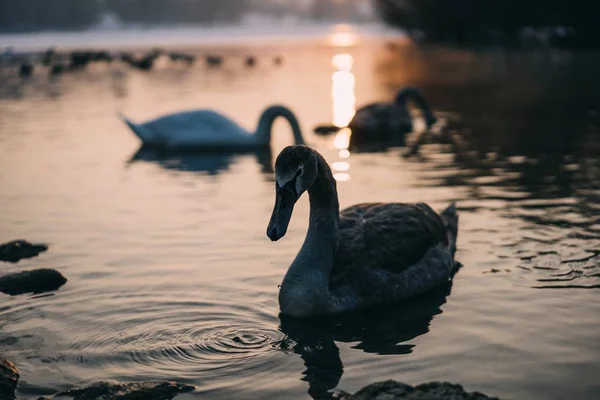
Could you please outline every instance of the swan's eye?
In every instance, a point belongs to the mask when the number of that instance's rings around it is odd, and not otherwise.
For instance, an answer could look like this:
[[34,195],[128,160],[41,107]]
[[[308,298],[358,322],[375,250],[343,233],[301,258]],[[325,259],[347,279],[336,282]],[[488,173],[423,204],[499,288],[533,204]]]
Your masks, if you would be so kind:
[[301,168],[298,168],[294,176],[290,179],[284,182],[280,182],[280,181],[276,179],[276,186],[277,190],[280,190],[286,188],[284,187],[292,188],[295,193],[297,184],[297,179],[302,175],[304,171],[304,167],[299,167]]

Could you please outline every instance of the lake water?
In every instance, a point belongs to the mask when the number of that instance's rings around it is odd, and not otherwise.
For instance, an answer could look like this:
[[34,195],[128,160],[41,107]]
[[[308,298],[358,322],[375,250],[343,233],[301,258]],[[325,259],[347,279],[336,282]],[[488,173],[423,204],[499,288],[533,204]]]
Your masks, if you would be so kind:
[[[169,379],[198,386],[196,391],[178,398],[229,398],[260,399],[319,398],[338,388],[351,392],[377,380],[394,379],[413,384],[439,379],[463,384],[466,389],[512,399],[597,399],[600,395],[600,157],[598,54],[543,51],[459,50],[402,45],[394,50],[372,37],[353,46],[343,40],[328,44],[272,42],[247,47],[228,45],[190,48],[195,54],[217,53],[225,55],[224,67],[210,70],[201,62],[190,68],[161,62],[153,72],[136,72],[120,64],[100,65],[50,81],[44,69],[23,83],[7,68],[0,73],[0,242],[21,238],[50,244],[50,250],[37,258],[0,266],[2,273],[39,267],[58,268],[70,281],[50,296],[0,296],[0,352],[17,364],[21,372],[20,396],[32,398],[94,381]],[[180,109],[211,107],[253,130],[263,108],[273,103],[287,104],[298,116],[308,142],[325,156],[335,172],[342,207],[365,201],[426,201],[438,210],[457,200],[460,216],[457,259],[464,265],[450,285],[413,301],[345,319],[332,318],[316,323],[279,319],[277,287],[303,241],[308,222],[308,199],[301,198],[285,239],[273,244],[264,234],[275,198],[270,158],[264,155],[136,154],[140,143],[117,117],[119,111],[138,121]],[[434,140],[422,147],[422,158],[404,158],[399,147],[376,153],[347,152],[345,136],[317,137],[311,133],[315,124],[346,121],[357,104],[390,99],[397,88],[407,83],[422,87],[434,108],[463,133],[464,152]],[[292,140],[285,122],[276,123],[271,158]],[[259,61],[254,69],[245,68],[242,58],[251,51]],[[353,61],[351,72],[337,71],[350,57]],[[277,54],[284,58],[281,67],[272,62]]]

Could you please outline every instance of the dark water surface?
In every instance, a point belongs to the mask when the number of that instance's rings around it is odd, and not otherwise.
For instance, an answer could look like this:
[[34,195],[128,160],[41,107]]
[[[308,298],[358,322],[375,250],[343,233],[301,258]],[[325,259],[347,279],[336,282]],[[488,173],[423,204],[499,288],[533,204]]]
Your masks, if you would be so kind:
[[[244,49],[222,48],[229,56],[223,69],[189,68],[164,63],[150,73],[136,72],[119,65],[101,65],[51,81],[42,70],[24,84],[5,68],[0,74],[0,242],[18,238],[50,243],[50,250],[38,258],[0,266],[2,273],[37,267],[58,268],[70,281],[52,296],[0,296],[0,353],[15,361],[22,373],[20,394],[32,397],[99,380],[173,379],[198,386],[198,391],[179,398],[211,397],[265,399],[319,397],[336,387],[350,392],[376,380],[395,379],[414,384],[432,380],[459,382],[467,389],[513,399],[594,399],[600,397],[600,141],[597,100],[600,54],[584,53],[476,51],[406,47],[394,53],[378,42],[343,48],[297,44],[257,48],[258,66],[250,71],[243,66]],[[458,258],[464,265],[450,286],[410,302],[359,315],[310,323],[278,318],[277,287],[304,239],[308,221],[308,198],[300,200],[285,240],[272,244],[264,234],[275,197],[269,155],[217,155],[137,153],[138,141],[116,116],[120,110],[136,121],[187,108],[212,107],[230,116],[245,127],[254,128],[262,109],[272,103],[286,103],[297,113],[309,142],[326,156],[336,175],[342,208],[363,201],[425,201],[438,209],[457,200],[460,212]],[[423,147],[423,158],[402,158],[402,148],[378,153],[347,153],[344,136],[320,138],[310,132],[317,123],[346,120],[352,113],[352,94],[358,105],[390,97],[404,82],[422,86],[437,112],[446,112],[448,124],[461,129],[463,148],[432,142]],[[276,123],[273,157],[292,140],[285,122]],[[353,55],[352,73],[332,73],[347,61],[341,53]],[[284,64],[278,68],[271,63],[275,54],[283,54]]]

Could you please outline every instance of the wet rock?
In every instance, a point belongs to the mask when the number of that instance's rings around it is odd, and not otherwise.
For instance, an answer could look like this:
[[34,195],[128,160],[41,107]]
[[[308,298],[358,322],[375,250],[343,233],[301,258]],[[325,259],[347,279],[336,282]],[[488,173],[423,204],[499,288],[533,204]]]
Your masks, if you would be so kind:
[[9,346],[14,345],[17,343],[18,343],[18,338],[13,336],[9,336],[1,339],[0,340],[0,344]]
[[19,378],[19,373],[17,369],[14,364],[0,356],[0,400],[11,400],[15,399],[15,393],[17,385]]
[[15,240],[0,245],[0,261],[4,261],[14,263],[16,263],[22,259],[31,258],[37,256],[38,254],[47,250],[48,246],[44,244],[33,244],[23,240]]
[[444,382],[432,382],[419,385],[413,387],[403,383],[390,380],[386,381],[374,383],[363,388],[354,394],[350,394],[343,392],[339,393],[337,397],[342,400],[437,400],[499,400],[495,397],[489,397],[478,392],[469,393],[464,390],[461,385]]
[[0,292],[11,295],[16,295],[28,293],[32,293],[37,294],[46,292],[56,290],[66,283],[67,279],[58,271],[51,269],[35,269],[37,270],[26,271],[10,274],[0,277]]
[[166,381],[137,382],[133,383],[122,383],[105,381],[96,383],[84,388],[74,388],[56,395],[72,397],[76,400],[170,400],[178,394],[193,391],[196,387],[189,385],[179,384],[174,382]]

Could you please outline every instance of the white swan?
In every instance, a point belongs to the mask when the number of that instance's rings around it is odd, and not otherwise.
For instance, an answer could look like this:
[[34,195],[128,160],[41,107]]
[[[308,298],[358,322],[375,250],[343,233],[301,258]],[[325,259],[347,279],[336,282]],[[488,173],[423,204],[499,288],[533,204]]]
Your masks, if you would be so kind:
[[160,147],[172,149],[200,149],[204,148],[243,149],[266,147],[270,145],[272,125],[275,119],[281,116],[288,120],[292,128],[295,144],[304,144],[299,123],[293,112],[287,107],[280,105],[273,105],[264,110],[259,120],[255,133],[251,133],[227,117],[214,111],[205,109],[186,111],[168,115],[140,124],[134,123],[124,116],[120,115],[124,121],[141,140],[145,146]]

